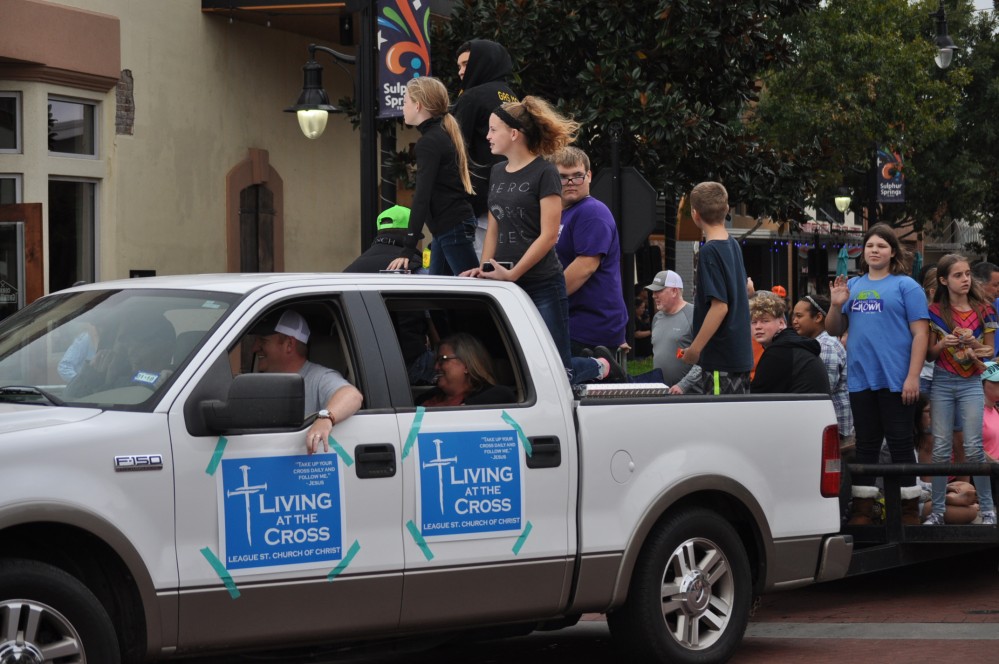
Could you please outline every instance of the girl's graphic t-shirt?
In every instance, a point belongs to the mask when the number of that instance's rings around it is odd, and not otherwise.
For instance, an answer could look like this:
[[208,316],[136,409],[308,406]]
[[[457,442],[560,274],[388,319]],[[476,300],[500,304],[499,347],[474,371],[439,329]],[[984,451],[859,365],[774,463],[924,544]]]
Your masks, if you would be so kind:
[[[967,336],[983,344],[985,334],[990,331],[994,332],[999,326],[995,310],[990,306],[986,305],[977,310],[960,311],[950,307],[951,322],[949,326],[944,317],[940,304],[935,302],[929,308],[932,343],[938,343],[945,335]],[[968,348],[957,346],[943,349],[936,361],[937,366],[949,372],[962,377],[972,377],[981,373],[980,364],[975,362],[972,351]]]
[[[538,156],[530,163],[519,170],[511,173],[506,172],[507,161],[496,164],[491,171],[488,200],[489,211],[498,223],[498,238],[494,258],[498,261],[518,262],[533,242],[539,237],[541,229],[540,199],[553,195],[561,196],[561,185],[557,168],[550,162]],[[552,279],[563,273],[554,248],[517,281],[525,284]]]

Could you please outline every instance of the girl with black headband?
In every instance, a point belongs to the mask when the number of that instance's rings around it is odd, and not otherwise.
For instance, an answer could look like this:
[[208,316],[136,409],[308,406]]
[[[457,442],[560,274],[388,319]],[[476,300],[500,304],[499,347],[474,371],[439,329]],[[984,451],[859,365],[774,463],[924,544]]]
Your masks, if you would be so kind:
[[557,168],[545,159],[572,142],[579,127],[578,123],[558,113],[549,103],[537,97],[527,96],[522,101],[506,103],[496,108],[490,117],[487,137],[492,153],[506,157],[507,161],[496,164],[490,174],[488,199],[489,219],[482,255],[482,266],[465,272],[467,276],[516,282],[532,299],[546,324],[574,383],[606,378],[612,369],[616,380],[624,378],[610,354],[603,346],[593,350],[596,358],[570,358],[568,301],[562,268],[554,250],[558,237],[562,210],[560,177]]

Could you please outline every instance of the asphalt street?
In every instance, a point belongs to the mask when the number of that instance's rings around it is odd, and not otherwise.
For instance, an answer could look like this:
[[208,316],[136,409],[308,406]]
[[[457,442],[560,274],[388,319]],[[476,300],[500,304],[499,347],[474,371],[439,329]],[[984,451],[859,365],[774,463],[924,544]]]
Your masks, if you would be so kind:
[[[999,661],[999,548],[765,596],[756,610],[743,643],[732,662],[736,664],[790,663],[901,662],[908,664],[961,662],[967,664]],[[448,643],[428,651],[378,655],[329,649],[289,657],[288,653],[218,657],[187,660],[192,664],[320,664],[348,662],[352,664],[430,664],[505,663],[530,664],[615,663],[622,660],[612,641],[602,615],[588,615],[574,627],[555,632],[536,633],[529,636],[483,642]]]

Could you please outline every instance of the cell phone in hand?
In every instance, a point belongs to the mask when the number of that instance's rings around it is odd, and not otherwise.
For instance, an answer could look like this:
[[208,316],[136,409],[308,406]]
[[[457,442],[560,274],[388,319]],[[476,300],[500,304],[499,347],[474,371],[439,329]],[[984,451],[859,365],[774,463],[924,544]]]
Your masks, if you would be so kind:
[[[513,269],[513,263],[508,261],[495,261],[498,265],[508,270]],[[491,262],[483,263],[482,270],[484,272],[491,272],[495,270],[494,266]]]

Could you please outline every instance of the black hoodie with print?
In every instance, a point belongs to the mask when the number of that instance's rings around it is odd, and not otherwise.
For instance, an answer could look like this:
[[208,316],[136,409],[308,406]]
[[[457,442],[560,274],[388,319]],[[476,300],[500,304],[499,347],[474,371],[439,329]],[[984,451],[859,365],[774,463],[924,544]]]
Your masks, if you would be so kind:
[[503,46],[491,40],[475,39],[470,41],[470,51],[461,91],[454,106],[453,113],[461,128],[471,162],[470,167],[475,194],[471,203],[477,216],[484,214],[487,209],[488,181],[492,166],[505,158],[492,154],[486,139],[489,117],[494,109],[503,103],[519,100],[506,82],[513,70],[512,59]]
[[789,327],[777,333],[765,349],[757,365],[751,385],[751,393],[804,393],[809,394],[820,393],[829,394],[830,390],[827,373],[823,362],[820,358],[821,345],[814,339],[801,337]]

